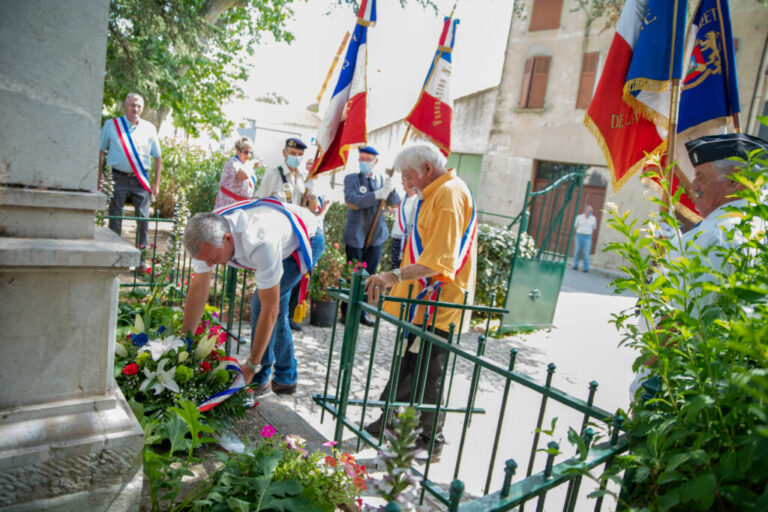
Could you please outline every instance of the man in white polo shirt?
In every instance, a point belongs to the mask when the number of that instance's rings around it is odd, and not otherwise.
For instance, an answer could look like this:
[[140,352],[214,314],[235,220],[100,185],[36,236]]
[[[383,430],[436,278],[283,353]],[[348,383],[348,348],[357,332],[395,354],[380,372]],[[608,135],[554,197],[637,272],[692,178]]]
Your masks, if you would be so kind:
[[200,321],[210,288],[212,268],[219,263],[253,270],[257,290],[252,299],[251,308],[252,340],[250,355],[241,367],[247,383],[253,381],[258,385],[257,394],[266,394],[270,389],[278,394],[292,394],[296,391],[297,368],[288,316],[290,293],[305,273],[315,265],[324,249],[324,236],[321,227],[321,219],[307,209],[268,198],[263,200],[239,202],[211,213],[199,213],[192,217],[185,228],[184,244],[193,258],[194,275],[191,279],[186,301],[182,326],[183,333],[194,332]]
[[576,234],[573,269],[577,271],[580,258],[583,257],[583,272],[589,272],[590,254],[592,243],[592,235],[597,226],[597,221],[591,206],[587,205],[583,213],[577,216],[575,222],[575,228]]

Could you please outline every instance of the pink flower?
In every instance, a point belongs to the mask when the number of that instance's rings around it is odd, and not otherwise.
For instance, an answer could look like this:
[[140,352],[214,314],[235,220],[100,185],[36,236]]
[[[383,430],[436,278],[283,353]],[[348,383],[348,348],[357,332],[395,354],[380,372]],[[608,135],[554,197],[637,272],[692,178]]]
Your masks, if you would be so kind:
[[276,430],[270,425],[265,425],[262,429],[260,433],[260,435],[264,438],[269,438],[273,437],[276,432]]
[[347,263],[347,265],[351,265],[350,266],[352,265],[352,261],[350,259]]
[[363,262],[362,265],[363,268],[367,268],[367,263],[365,262]]
[[223,331],[218,335],[218,344],[222,344],[226,342],[227,338],[227,333]]
[[337,441],[333,440],[331,440],[322,444],[322,446],[327,447],[332,447],[338,444]]
[[335,242],[334,241],[333,246],[335,249],[339,249],[339,244]]

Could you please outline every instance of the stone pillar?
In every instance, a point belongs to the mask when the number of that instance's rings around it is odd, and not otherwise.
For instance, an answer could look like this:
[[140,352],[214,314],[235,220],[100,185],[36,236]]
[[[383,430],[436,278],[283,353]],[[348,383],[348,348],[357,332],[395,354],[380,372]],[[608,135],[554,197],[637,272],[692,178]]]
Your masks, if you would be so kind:
[[109,0],[6,0],[0,3],[0,258],[0,482],[0,509],[18,511],[137,511],[141,492],[143,434],[112,377],[119,274],[138,262],[138,251],[105,228],[94,228],[94,212],[104,206],[104,196],[97,191],[97,162]]

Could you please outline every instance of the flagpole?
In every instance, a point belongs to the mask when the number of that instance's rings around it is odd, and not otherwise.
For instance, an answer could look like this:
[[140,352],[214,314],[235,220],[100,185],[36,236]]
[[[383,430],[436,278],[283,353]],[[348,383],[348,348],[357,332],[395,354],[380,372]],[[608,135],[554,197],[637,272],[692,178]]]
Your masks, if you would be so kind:
[[318,104],[321,102],[323,94],[326,89],[330,79],[341,55],[350,37],[350,33],[351,32],[347,31],[337,52],[332,62],[325,79],[321,87],[321,89],[316,99]]
[[675,52],[677,32],[678,0],[674,1],[672,24],[672,36],[670,57],[669,72],[671,86],[670,111],[669,109],[666,161],[669,170],[665,172],[665,177],[668,189],[665,190],[668,213],[671,209],[672,197],[669,193],[672,187],[672,181],[675,165],[675,151],[680,92],[680,78],[674,76]]
[[[728,52],[725,37],[725,33],[722,15],[722,6],[720,0],[717,0],[718,13],[718,17],[720,28],[720,34],[725,62],[726,86],[728,93],[729,109],[730,107],[731,96],[730,85],[730,63],[728,60]],[[740,118],[738,111],[732,114],[735,133],[741,133]]]
[[[444,52],[439,46],[431,67],[430,68],[430,73],[425,82],[422,88],[422,91],[417,99],[416,104],[418,104],[421,95],[427,87],[433,75],[439,59]],[[403,138],[401,145],[405,145],[410,131],[411,126],[408,122],[406,126],[406,131]],[[451,11],[449,17],[449,23],[453,22],[453,18],[458,2],[458,0],[454,4]]]

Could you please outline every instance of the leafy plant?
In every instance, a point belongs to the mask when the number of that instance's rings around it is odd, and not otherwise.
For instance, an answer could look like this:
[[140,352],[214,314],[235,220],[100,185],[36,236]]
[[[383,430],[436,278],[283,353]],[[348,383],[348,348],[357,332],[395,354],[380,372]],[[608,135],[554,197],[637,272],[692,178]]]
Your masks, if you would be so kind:
[[379,458],[385,467],[385,475],[379,480],[372,483],[378,495],[388,502],[395,502],[399,504],[402,510],[413,510],[418,498],[415,486],[420,480],[410,471],[416,456],[419,451],[416,447],[416,441],[421,431],[418,427],[419,413],[414,407],[408,407],[400,410],[392,422],[391,429],[386,429],[384,433],[385,446],[379,451]]
[[[768,413],[768,252],[766,248],[765,220],[768,216],[765,191],[766,180],[762,170],[768,163],[765,154],[752,153],[748,166],[733,177],[745,188],[736,194],[744,202],[726,207],[727,215],[740,218],[733,228],[723,233],[725,244],[702,248],[695,239],[685,241],[679,235],[679,224],[658,199],[653,200],[662,211],[651,214],[644,229],[625,214],[610,208],[608,222],[624,239],[605,248],[624,257],[626,277],[613,282],[618,292],[628,290],[638,295],[639,326],[633,310],[615,315],[614,321],[624,334],[624,343],[640,351],[634,369],[646,368],[650,375],[643,392],[635,397],[628,427],[631,440],[630,454],[621,459],[629,484],[625,494],[630,505],[650,510],[767,510],[768,501]],[[675,235],[668,238],[657,236],[665,223]]]
[[314,301],[320,301],[329,300],[327,292],[327,287],[333,287],[338,285],[338,280],[344,275],[346,264],[345,258],[339,250],[339,244],[334,242],[327,247],[324,251],[313,270],[309,284],[309,292],[310,298]]
[[[221,455],[223,467],[212,476],[205,488],[198,491],[193,504],[193,510],[220,511],[238,510],[333,511],[339,508],[346,510],[357,510],[360,506],[359,493],[366,488],[367,473],[364,467],[355,463],[351,455],[333,450],[331,456],[320,453],[308,454],[301,439],[293,435],[280,439],[272,426],[267,425],[262,429],[260,441],[253,443],[247,441],[246,453]],[[326,444],[332,447],[333,442]]]

